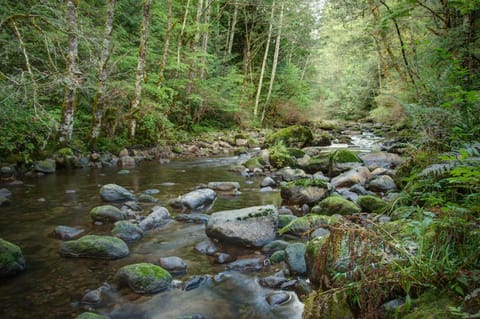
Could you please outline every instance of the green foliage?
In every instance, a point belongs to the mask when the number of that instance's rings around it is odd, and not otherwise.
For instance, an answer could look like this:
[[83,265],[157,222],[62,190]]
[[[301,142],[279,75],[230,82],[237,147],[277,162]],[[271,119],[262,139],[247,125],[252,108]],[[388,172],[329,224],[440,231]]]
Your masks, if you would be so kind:
[[276,168],[281,168],[289,166],[293,166],[295,163],[295,157],[291,156],[287,148],[282,142],[276,144],[268,149],[269,153],[269,161],[272,166]]

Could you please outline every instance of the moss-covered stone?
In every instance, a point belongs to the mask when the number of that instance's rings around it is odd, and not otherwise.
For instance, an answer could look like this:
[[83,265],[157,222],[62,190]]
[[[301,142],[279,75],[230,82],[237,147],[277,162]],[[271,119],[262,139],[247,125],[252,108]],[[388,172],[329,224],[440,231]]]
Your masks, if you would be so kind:
[[116,259],[126,257],[129,253],[128,246],[120,239],[115,237],[107,236],[88,235],[76,240],[63,242],[61,247],[60,254],[65,257],[91,258],[106,259]]
[[323,214],[330,215],[336,214],[345,215],[350,215],[361,212],[361,209],[354,203],[340,196],[336,195],[332,195],[321,201],[318,205],[318,207]]
[[303,150],[296,148],[287,148],[288,153],[292,156],[298,159],[299,158],[303,158],[301,157],[305,156],[305,152]]
[[94,208],[90,211],[90,215],[93,221],[99,221],[105,223],[113,223],[117,221],[126,219],[127,218],[127,214],[116,207],[111,205],[103,205]]
[[305,205],[303,204],[313,205],[324,198],[330,194],[331,188],[329,184],[323,181],[318,179],[305,178],[289,182],[281,186],[281,195],[283,202],[289,205]]
[[333,225],[337,223],[341,220],[340,216],[327,216],[323,215],[307,214],[307,215],[297,218],[292,221],[284,227],[279,230],[279,234],[283,235],[287,233],[299,236],[305,235],[309,233],[313,230],[318,228],[322,226]]
[[329,146],[332,144],[331,141],[332,137],[330,134],[323,132],[314,137],[313,145],[318,146]]
[[285,260],[286,255],[285,250],[280,250],[276,251],[271,255],[269,259],[272,264],[280,263],[281,262]]
[[178,154],[182,154],[184,151],[183,147],[179,146],[180,145],[176,145],[172,147],[172,152]]
[[366,212],[379,214],[385,212],[389,205],[387,202],[376,196],[370,195],[363,195],[358,198],[357,202],[363,210],[367,211]]
[[442,319],[453,318],[450,314],[449,308],[456,305],[455,299],[447,293],[433,290],[429,290],[424,293],[418,298],[412,301],[412,311],[409,313],[401,317],[404,319]]
[[262,169],[265,164],[266,164],[264,160],[260,157],[253,157],[249,159],[242,165],[249,169],[253,169],[258,168]]
[[74,154],[71,148],[67,147],[63,148],[62,148],[56,151],[56,154],[60,156],[73,156]]
[[330,154],[330,159],[333,164],[340,163],[345,163],[356,162],[361,163],[363,162],[358,155],[351,151],[347,149],[338,149],[340,150],[336,150],[331,153]]
[[21,248],[12,243],[2,239],[0,239],[0,277],[13,275],[24,270],[25,266],[25,260],[22,254]]
[[150,263],[139,263],[137,264],[127,265],[118,270],[115,276],[115,279],[120,286],[124,285],[128,285],[134,292],[142,294],[153,294],[168,289],[172,281],[172,277],[170,273],[161,267]]
[[299,125],[295,125],[280,130],[267,136],[265,140],[266,144],[273,145],[282,142],[287,146],[301,148],[310,144],[313,139],[313,135],[311,130],[307,127]]
[[85,312],[74,318],[77,319],[107,319],[110,317],[108,317],[94,313],[90,312]]
[[323,153],[312,157],[305,161],[299,161],[299,166],[306,172],[310,174],[313,174],[320,171],[321,172],[325,174],[329,174],[330,170],[330,161],[329,154],[327,153]]
[[285,226],[298,217],[294,216],[295,215],[279,215],[278,222],[278,227],[281,228]]
[[44,160],[35,162],[34,166],[34,170],[38,172],[44,173],[48,174],[53,173],[56,171],[56,164],[55,160],[49,159]]
[[298,186],[308,187],[312,187],[329,188],[328,183],[318,179],[306,178],[301,178],[303,179],[298,179],[287,183],[282,186],[282,188],[292,188]]
[[280,143],[273,146],[268,149],[269,155],[269,161],[272,166],[276,168],[280,168],[288,166],[294,166],[295,164],[295,158],[289,154],[287,147],[284,144]]
[[113,228],[112,233],[113,235],[126,241],[133,241],[138,240],[142,238],[144,233],[141,227],[140,226],[129,221],[119,221],[115,223],[115,227]]

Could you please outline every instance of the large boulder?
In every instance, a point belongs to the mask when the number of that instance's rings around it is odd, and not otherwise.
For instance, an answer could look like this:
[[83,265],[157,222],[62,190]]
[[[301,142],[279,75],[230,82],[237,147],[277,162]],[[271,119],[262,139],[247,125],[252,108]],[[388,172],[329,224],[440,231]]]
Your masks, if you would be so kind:
[[0,277],[2,277],[14,275],[24,270],[25,269],[26,263],[21,250],[18,246],[14,244],[0,238]]
[[65,257],[93,258],[104,259],[117,259],[125,257],[129,254],[129,249],[125,242],[118,238],[109,236],[86,235],[77,240],[63,242],[61,247],[60,254]]
[[135,195],[130,192],[126,189],[118,185],[114,184],[107,184],[103,186],[102,186],[100,190],[100,195],[103,200],[109,202],[119,202],[123,201],[136,200]]
[[331,181],[331,183],[334,187],[339,188],[344,187],[348,187],[352,186],[356,184],[365,185],[372,177],[372,176],[368,168],[364,167],[359,167],[348,171],[338,176],[334,177]]
[[332,195],[325,199],[320,202],[317,207],[311,210],[322,214],[329,215],[339,214],[340,215],[350,215],[361,212],[361,208],[354,203],[338,195]]
[[138,240],[142,238],[144,234],[143,230],[140,226],[129,221],[125,221],[123,220],[115,223],[115,226],[112,231],[112,235],[121,239],[128,242],[134,241]]
[[43,173],[48,174],[54,173],[56,170],[56,161],[52,159],[45,159],[47,160],[38,161],[34,163],[34,169],[35,171]]
[[381,152],[375,152],[373,153],[368,153],[360,155],[360,157],[363,161],[366,166],[371,167],[395,168],[405,161],[398,155],[393,153]]
[[116,207],[111,205],[104,205],[93,208],[90,212],[90,215],[93,221],[97,221],[105,223],[114,223],[121,220],[125,220],[128,217],[126,212],[122,211]]
[[271,145],[281,142],[287,146],[301,148],[310,144],[313,140],[313,135],[311,130],[307,127],[299,125],[295,125],[282,129],[278,130],[278,131],[266,136],[265,140],[266,144]]
[[245,246],[261,247],[275,239],[278,222],[278,213],[276,208],[271,204],[266,206],[258,206],[235,210],[223,211],[212,214],[206,226],[206,233],[208,237],[220,240],[232,244],[237,244]]
[[139,263],[137,264],[127,265],[118,270],[115,276],[115,281],[121,286],[129,286],[135,293],[144,294],[151,294],[163,291],[169,288],[172,281],[172,277],[170,273],[161,267],[150,263]]
[[281,190],[281,196],[284,203],[288,205],[303,205],[305,204],[312,205],[324,198],[328,196],[331,190],[330,184],[323,181],[316,179],[306,178],[293,181],[282,185]]
[[170,214],[168,210],[164,207],[160,206],[154,206],[151,213],[139,223],[139,226],[145,231],[157,228],[164,225],[168,223],[170,219]]
[[216,192],[213,190],[208,188],[196,190],[183,195],[175,199],[170,200],[169,204],[172,208],[180,210],[183,212],[196,212],[208,210],[213,204],[217,196]]

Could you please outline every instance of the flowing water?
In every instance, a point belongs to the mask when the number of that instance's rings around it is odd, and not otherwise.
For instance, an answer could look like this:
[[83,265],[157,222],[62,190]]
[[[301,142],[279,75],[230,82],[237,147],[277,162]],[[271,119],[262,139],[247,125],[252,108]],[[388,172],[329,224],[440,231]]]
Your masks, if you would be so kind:
[[[144,238],[137,242],[129,244],[130,254],[127,258],[112,261],[89,259],[65,258],[58,255],[61,241],[51,235],[57,225],[79,226],[85,229],[87,234],[110,235],[111,226],[101,226],[92,224],[89,214],[91,208],[104,204],[99,197],[99,186],[110,183],[116,183],[138,194],[147,189],[155,188],[161,190],[156,196],[165,206],[168,200],[190,191],[199,184],[214,181],[239,181],[241,186],[241,195],[233,197],[219,197],[209,213],[222,210],[269,204],[280,205],[281,200],[278,192],[263,193],[259,191],[260,177],[246,178],[237,173],[229,171],[230,166],[243,160],[238,157],[175,161],[170,163],[144,162],[125,175],[118,174],[119,168],[66,170],[38,178],[26,178],[21,186],[0,185],[9,189],[13,193],[11,205],[0,208],[0,237],[20,246],[27,261],[27,270],[14,277],[0,279],[0,319],[25,318],[71,318],[88,309],[108,315],[112,318],[136,318],[173,319],[197,313],[212,319],[244,318],[253,319],[281,318],[290,319],[301,318],[303,305],[291,291],[289,301],[279,306],[270,306],[266,301],[266,296],[276,292],[258,285],[258,278],[277,269],[270,267],[261,272],[247,273],[227,271],[224,266],[213,264],[208,257],[193,250],[193,246],[206,239],[204,225],[183,223],[172,221],[168,225],[146,233]],[[175,279],[186,280],[195,275],[209,275],[208,280],[198,288],[187,292],[176,288],[154,295],[140,296],[125,290],[109,290],[102,304],[90,308],[80,302],[85,291],[98,288],[105,283],[112,283],[116,270],[125,265],[140,262],[152,262],[166,256],[179,256],[186,262],[188,268],[187,275]],[[242,250],[224,247],[224,251],[237,255],[250,255],[258,253],[253,250]]]

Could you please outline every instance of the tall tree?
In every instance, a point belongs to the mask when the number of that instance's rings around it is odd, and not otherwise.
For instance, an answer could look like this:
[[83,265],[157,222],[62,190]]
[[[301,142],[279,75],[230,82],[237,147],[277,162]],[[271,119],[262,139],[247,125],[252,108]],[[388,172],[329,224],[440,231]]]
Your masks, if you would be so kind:
[[195,76],[195,62],[196,56],[198,52],[199,41],[201,36],[201,20],[203,13],[203,0],[198,0],[197,4],[196,21],[196,29],[193,41],[193,56],[190,62],[189,71],[188,81],[186,87],[186,95],[188,99],[193,90],[194,85],[193,83]]
[[143,4],[142,21],[140,33],[140,39],[139,50],[136,74],[136,79],[135,86],[134,97],[131,104],[130,114],[129,131],[129,136],[132,141],[135,138],[138,112],[140,111],[140,102],[142,90],[142,85],[144,81],[146,73],[146,68],[147,46],[149,28],[150,18],[150,14],[151,0],[144,0]]
[[60,128],[60,134],[59,141],[62,143],[68,143],[71,141],[73,133],[75,112],[77,108],[78,100],[78,89],[81,84],[81,73],[78,67],[77,61],[78,59],[77,19],[78,11],[78,0],[67,0],[68,26],[67,24],[68,42],[67,73],[64,99],[62,109],[62,118]]
[[173,28],[173,17],[172,0],[167,0],[168,11],[167,24],[167,28],[165,36],[163,52],[159,70],[159,78],[157,83],[157,87],[160,88],[164,79],[164,72],[166,65],[168,57],[168,53],[170,41],[171,36]]
[[105,24],[103,44],[102,47],[99,64],[98,79],[97,92],[94,99],[92,109],[92,126],[90,136],[90,142],[94,145],[101,132],[103,112],[105,103],[105,97],[107,81],[107,65],[111,55],[113,23],[116,0],[108,0],[107,3]]

